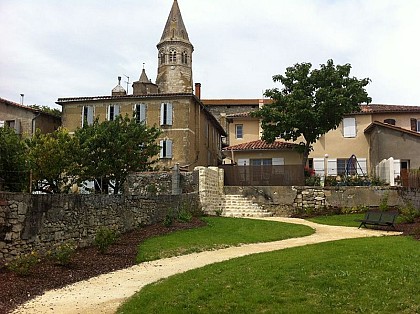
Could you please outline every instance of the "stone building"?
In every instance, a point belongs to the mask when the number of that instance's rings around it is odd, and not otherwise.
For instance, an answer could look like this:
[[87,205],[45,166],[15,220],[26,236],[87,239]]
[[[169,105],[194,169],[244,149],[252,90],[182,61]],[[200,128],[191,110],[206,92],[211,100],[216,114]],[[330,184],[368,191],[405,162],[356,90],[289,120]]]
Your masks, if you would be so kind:
[[96,117],[101,121],[112,120],[118,115],[134,116],[139,123],[145,123],[150,126],[156,125],[162,129],[163,133],[159,139],[159,143],[161,147],[159,165],[164,168],[170,168],[177,164],[182,168],[190,170],[197,166],[211,166],[221,164],[221,137],[226,135],[225,131],[214,117],[203,104],[200,98],[200,84],[196,82],[194,94],[192,74],[192,54],[194,50],[185,27],[177,1],[174,1],[160,40],[157,45],[158,55],[158,71],[156,83],[151,83],[144,68],[140,75],[139,80],[133,83],[133,94],[129,95],[120,83],[120,77],[117,85],[108,96],[103,96],[68,98],[59,98],[57,104],[62,106],[63,126],[71,132],[84,125],[92,123]]
[[7,100],[0,97],[0,127],[8,126],[15,129],[16,133],[25,136],[32,136],[38,128],[42,133],[50,133],[57,129],[61,124],[61,118],[51,114]]

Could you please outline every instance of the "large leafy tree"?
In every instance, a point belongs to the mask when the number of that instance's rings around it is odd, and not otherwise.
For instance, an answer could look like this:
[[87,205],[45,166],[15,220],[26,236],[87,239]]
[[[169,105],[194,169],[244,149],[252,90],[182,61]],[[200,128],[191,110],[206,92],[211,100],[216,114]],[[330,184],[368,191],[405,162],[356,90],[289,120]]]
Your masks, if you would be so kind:
[[19,192],[27,190],[29,186],[29,173],[26,161],[26,155],[27,149],[24,142],[19,135],[17,135],[14,129],[5,126],[0,128],[0,186],[3,185],[3,189],[14,192]]
[[157,127],[148,127],[142,123],[137,123],[135,119],[131,119],[127,117],[117,116],[115,120],[99,123],[97,119],[92,125],[78,129],[74,134],[77,150],[75,167],[72,172],[78,177],[80,182],[87,180],[96,180],[98,179],[109,184],[114,190],[115,195],[119,193],[129,173],[135,171],[145,171],[150,169],[156,160],[155,156],[159,153],[160,147],[156,141],[161,132]]
[[74,140],[65,129],[60,128],[52,133],[42,134],[38,129],[33,138],[27,140],[29,151],[28,156],[29,164],[31,169],[33,186],[35,191],[40,191],[48,193],[53,193],[68,192],[71,186],[74,182],[73,178],[68,174],[72,166],[74,157],[78,153],[74,151]]
[[287,68],[284,75],[274,75],[273,82],[279,82],[284,86],[281,90],[277,88],[270,89],[265,92],[265,96],[271,98],[274,102],[265,105],[253,114],[261,119],[263,133],[261,138],[270,143],[280,136],[286,140],[300,141],[299,148],[303,154],[303,164],[305,165],[313,144],[324,134],[333,129],[337,128],[345,115],[360,111],[360,103],[369,103],[371,99],[365,89],[369,82],[369,78],[359,79],[350,76],[351,64],[334,65],[333,60],[328,60],[326,64],[321,64],[319,69],[312,69],[311,63],[301,63]]

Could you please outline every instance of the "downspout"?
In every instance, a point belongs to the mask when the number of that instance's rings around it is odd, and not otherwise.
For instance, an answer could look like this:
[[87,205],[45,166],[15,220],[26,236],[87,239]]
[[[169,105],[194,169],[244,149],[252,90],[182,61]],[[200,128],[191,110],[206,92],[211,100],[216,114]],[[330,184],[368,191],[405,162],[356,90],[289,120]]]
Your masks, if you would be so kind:
[[35,122],[36,118],[40,116],[41,112],[39,111],[34,112],[37,114],[32,118],[31,124],[31,128],[32,136],[34,136],[36,131],[36,127]]

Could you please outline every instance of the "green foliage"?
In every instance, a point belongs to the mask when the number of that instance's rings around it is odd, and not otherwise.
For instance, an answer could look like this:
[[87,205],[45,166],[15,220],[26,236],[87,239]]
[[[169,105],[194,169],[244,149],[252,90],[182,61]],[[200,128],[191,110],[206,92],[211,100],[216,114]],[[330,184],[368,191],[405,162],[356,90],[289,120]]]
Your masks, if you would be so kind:
[[410,223],[414,223],[417,217],[420,217],[420,210],[416,209],[411,202],[406,202],[404,206],[399,209],[400,218],[399,216],[399,218],[401,222]]
[[97,231],[96,233],[94,242],[100,252],[100,253],[105,254],[110,246],[116,242],[117,238],[117,232],[114,230],[110,228],[106,227],[100,227]]
[[26,141],[29,148],[28,158],[30,167],[32,171],[33,190],[41,191],[47,193],[55,193],[68,192],[72,184],[75,183],[75,179],[68,174],[74,165],[73,158],[78,153],[74,151],[74,140],[65,129],[60,128],[52,133],[42,134],[39,129],[34,136]]
[[178,220],[184,222],[190,222],[193,217],[192,213],[185,209],[181,209],[178,215]]
[[157,137],[161,134],[161,131],[155,127],[148,128],[144,123],[136,123],[135,119],[131,119],[126,116],[124,117],[118,116],[112,121],[105,121],[101,123],[96,119],[92,125],[77,129],[74,135],[77,149],[76,162],[77,166],[73,169],[72,173],[78,177],[80,182],[100,178],[114,189],[114,195],[119,193],[129,173],[137,171],[148,171],[156,161],[154,158],[159,152],[160,148],[156,141]]
[[29,275],[31,270],[34,266],[40,262],[40,257],[38,253],[34,251],[30,253],[21,255],[17,257],[8,263],[6,265],[9,270],[15,272],[17,275],[22,276],[27,276]]
[[267,104],[253,114],[260,118],[263,131],[262,139],[271,143],[280,135],[286,140],[297,141],[302,135],[304,139],[298,146],[304,156],[304,166],[313,145],[318,139],[322,135],[333,129],[337,128],[345,115],[355,112],[360,111],[359,105],[364,102],[369,103],[371,99],[365,89],[370,81],[367,77],[361,80],[350,76],[351,64],[334,66],[333,60],[328,60],[326,64],[321,64],[319,69],[311,70],[312,65],[308,63],[301,63],[287,68],[284,75],[274,75],[273,82],[280,82],[284,87],[280,90],[276,88],[267,90],[264,95],[274,100],[272,104]]
[[379,205],[379,210],[382,211],[387,211],[388,209],[388,205],[389,193],[387,190],[382,197],[381,197]]
[[74,242],[71,241],[57,246],[48,254],[50,258],[60,265],[65,266],[69,264],[72,256],[76,250],[77,246]]
[[167,214],[164,219],[163,224],[165,227],[169,227],[173,224],[174,220],[173,215],[169,214]]
[[32,105],[28,106],[34,109],[46,113],[59,117],[61,117],[62,112],[58,109],[54,108],[51,108],[47,106]]
[[215,211],[215,215],[218,217],[222,215],[223,211],[223,209],[218,209],[216,210]]
[[3,186],[4,190],[14,192],[21,192],[27,190],[29,185],[29,173],[26,161],[27,148],[24,142],[19,135],[17,135],[14,129],[5,126],[0,128],[0,181],[3,181]]
[[321,177],[317,175],[312,175],[314,176],[306,177],[305,178],[305,185],[308,186],[320,186],[321,184]]

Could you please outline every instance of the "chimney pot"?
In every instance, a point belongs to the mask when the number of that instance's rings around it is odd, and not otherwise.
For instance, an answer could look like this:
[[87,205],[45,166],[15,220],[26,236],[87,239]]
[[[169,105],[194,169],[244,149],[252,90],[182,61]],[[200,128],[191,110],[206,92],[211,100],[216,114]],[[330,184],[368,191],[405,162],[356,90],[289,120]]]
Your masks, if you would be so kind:
[[195,96],[199,99],[201,99],[201,83],[195,83]]

